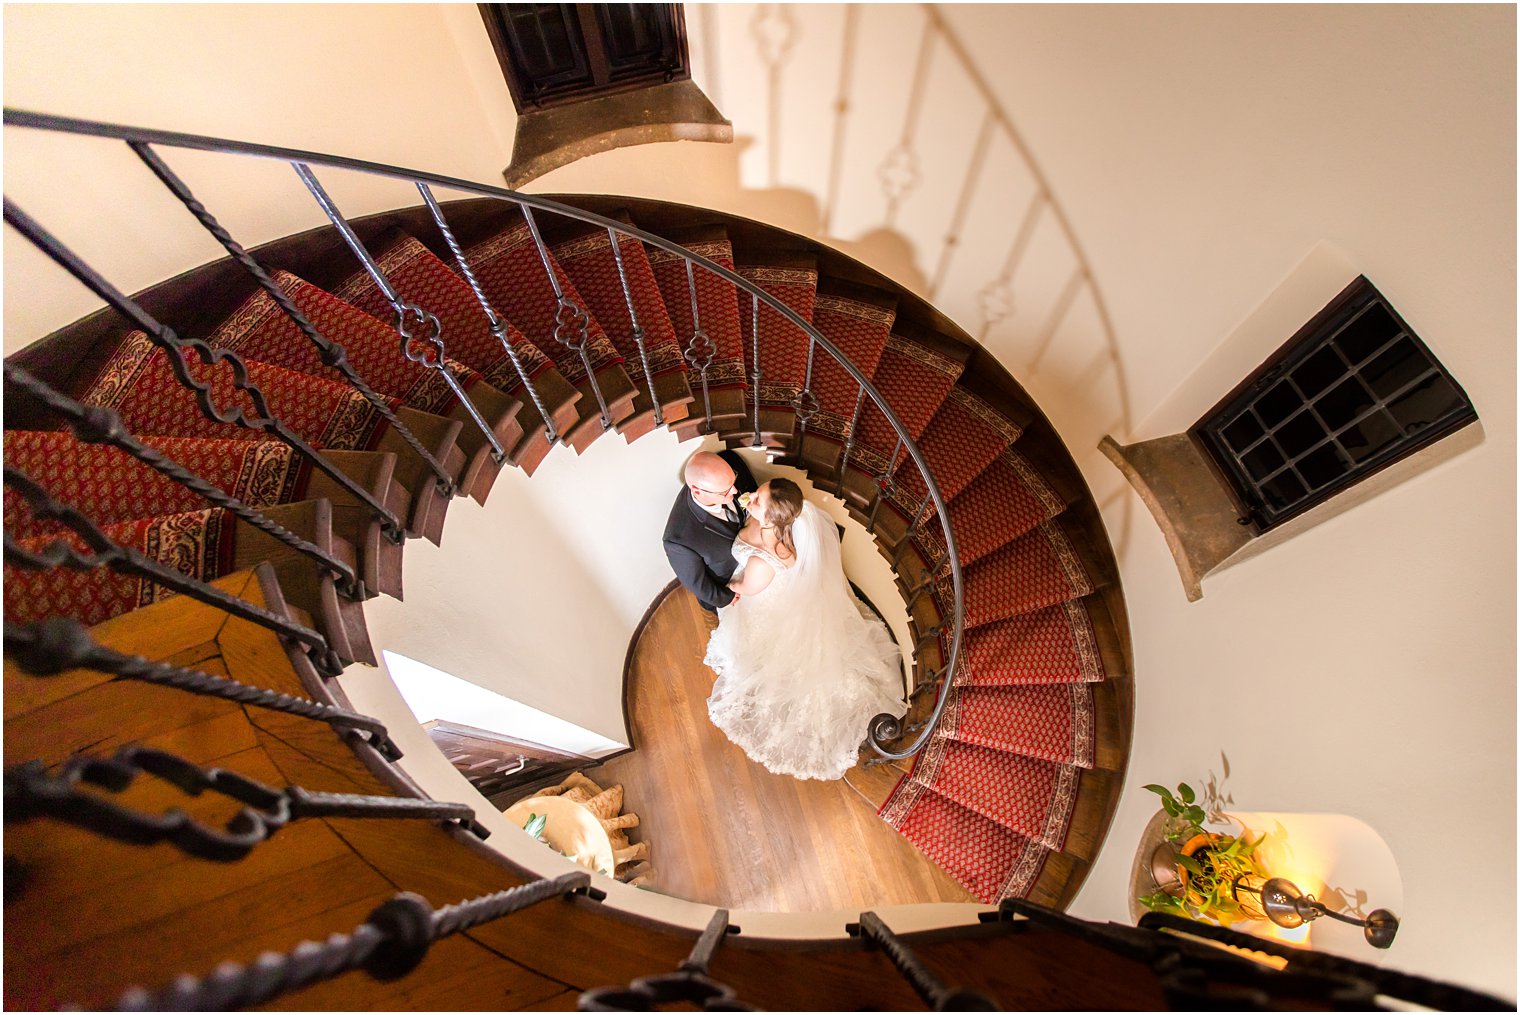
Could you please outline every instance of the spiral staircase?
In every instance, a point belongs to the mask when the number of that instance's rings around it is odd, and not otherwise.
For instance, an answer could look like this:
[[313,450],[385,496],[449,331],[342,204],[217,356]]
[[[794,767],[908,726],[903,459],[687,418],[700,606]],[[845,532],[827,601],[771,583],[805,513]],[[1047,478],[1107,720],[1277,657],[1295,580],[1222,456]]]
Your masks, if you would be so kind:
[[[1182,953],[1200,970],[1226,960],[1133,928],[1096,928],[1061,916],[1102,843],[1128,754],[1130,683],[1122,598],[1098,513],[1059,438],[1010,376],[933,308],[833,250],[749,222],[689,208],[610,198],[566,198],[553,216],[497,198],[437,204],[424,185],[425,204],[293,236],[252,252],[262,278],[232,256],[138,293],[126,326],[116,305],[36,343],[6,363],[6,993],[9,1006],[235,1007],[638,1007],[661,1000],[796,1008],[931,1005],[1156,1007],[1207,989],[1164,970]],[[718,912],[705,933],[619,912],[585,874],[542,880],[482,844],[469,807],[428,800],[399,767],[383,727],[349,710],[334,674],[373,657],[362,602],[403,593],[404,534],[439,541],[452,496],[485,501],[502,467],[532,473],[548,455],[581,452],[597,439],[634,441],[660,428],[766,450],[841,498],[893,565],[913,624],[914,691],[906,726],[873,728],[878,754],[913,757],[880,815],[983,902],[1002,905],[979,926],[899,938],[871,913],[831,943],[750,939]],[[7,201],[6,220],[35,241],[51,239]],[[1312,976],[1267,996],[1319,996]],[[173,191],[174,176],[128,140]],[[217,234],[189,190],[174,192]]]

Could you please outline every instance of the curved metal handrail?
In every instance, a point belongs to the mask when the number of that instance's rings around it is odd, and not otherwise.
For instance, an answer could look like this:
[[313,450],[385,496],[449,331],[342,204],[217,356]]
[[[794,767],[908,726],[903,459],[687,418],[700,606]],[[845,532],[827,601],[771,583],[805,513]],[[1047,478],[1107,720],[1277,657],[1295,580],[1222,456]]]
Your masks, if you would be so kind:
[[921,451],[903,423],[864,373],[827,338],[786,304],[733,271],[683,247],[626,223],[544,198],[448,176],[347,157],[178,132],[124,126],[96,121],[4,108],[3,125],[119,140],[132,145],[153,145],[270,159],[301,165],[319,165],[410,182],[431,184],[551,213],[608,229],[665,251],[703,269],[769,307],[825,351],[856,381],[887,421],[919,471],[942,526],[953,587],[953,622],[950,648],[934,710],[915,741],[904,750],[889,750],[882,742],[902,736],[902,721],[885,713],[872,718],[867,735],[874,750],[885,759],[898,760],[913,756],[932,735],[948,702],[949,692],[960,654],[964,623],[963,577],[946,504]]

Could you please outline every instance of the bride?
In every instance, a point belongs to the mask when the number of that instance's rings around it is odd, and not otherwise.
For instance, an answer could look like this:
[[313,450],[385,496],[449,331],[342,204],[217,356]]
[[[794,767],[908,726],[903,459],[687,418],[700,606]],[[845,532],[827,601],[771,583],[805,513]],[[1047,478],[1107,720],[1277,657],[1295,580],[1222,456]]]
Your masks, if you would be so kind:
[[761,485],[748,502],[749,519],[731,548],[739,568],[729,586],[736,594],[734,602],[718,611],[719,624],[710,637],[704,662],[719,675],[707,703],[711,721],[751,758],[773,772],[803,779],[836,780],[855,764],[871,718],[879,713],[905,714],[899,651],[884,627],[851,592],[842,568],[839,535],[831,517],[805,500],[796,483],[777,478]]

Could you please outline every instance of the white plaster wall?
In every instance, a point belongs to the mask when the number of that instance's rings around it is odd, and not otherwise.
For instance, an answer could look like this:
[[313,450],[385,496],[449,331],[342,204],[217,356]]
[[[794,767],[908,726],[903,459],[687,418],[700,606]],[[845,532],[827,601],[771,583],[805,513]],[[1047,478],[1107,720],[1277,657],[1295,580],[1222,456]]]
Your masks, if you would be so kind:
[[[621,689],[626,652],[637,625],[657,595],[674,577],[663,551],[661,536],[688,457],[699,448],[716,449],[717,441],[681,443],[668,431],[656,431],[629,445],[615,435],[601,438],[579,457],[567,448],[555,449],[531,478],[516,470],[503,471],[484,506],[459,498],[451,504],[441,547],[416,539],[408,541],[404,577],[405,602],[379,597],[365,607],[373,647],[401,653],[625,744]],[[888,618],[900,643],[908,638],[907,619],[889,566],[838,503],[806,486],[811,498],[847,524],[845,567],[850,576]],[[759,453],[744,452],[758,481],[781,475],[799,479],[798,471],[768,464]],[[369,667],[353,666],[344,680],[347,687],[380,676]],[[394,718],[410,723],[408,712]]]
[[[1135,643],[1137,717],[1132,773],[1107,847],[1074,909],[1085,917],[1125,919],[1128,855],[1153,806],[1139,784],[1199,778],[1226,751],[1240,809],[1350,813],[1383,835],[1401,868],[1407,910],[1390,965],[1515,994],[1515,857],[1515,19],[1504,6],[1202,7],[940,7],[985,89],[942,39],[924,51],[925,13],[918,6],[690,7],[688,11],[699,79],[735,124],[736,145],[665,144],[605,153],[550,174],[531,189],[625,193],[717,207],[820,237],[925,294],[1001,357],[1061,429],[1097,496],[1119,555]],[[473,7],[138,8],[5,8],[7,104],[323,148],[491,180],[505,163],[512,116]],[[1313,312],[1307,286],[1273,298],[1322,244],[1375,281],[1464,385],[1483,419],[1481,444],[1207,583],[1203,601],[1187,605],[1159,531],[1095,447],[1100,436],[1143,440],[1193,418],[1231,384],[1222,363],[1259,360],[1287,335],[1241,329],[1262,305]],[[6,130],[5,189],[132,289],[217,255],[207,240],[147,230],[165,201],[143,189],[44,167]],[[56,272],[6,242],[7,351],[91,309]],[[256,242],[315,222],[262,200],[227,212],[239,235]],[[876,171],[901,142],[916,158],[919,184],[891,208]],[[631,623],[610,596],[603,647],[576,647],[579,670],[619,658]],[[1452,880],[1454,838],[1466,882],[1485,886],[1481,934]],[[416,199],[357,188],[337,193],[352,214]],[[489,523],[455,504],[444,554]],[[992,132],[981,172],[968,174],[989,109],[1017,133]],[[780,55],[774,96],[756,38]],[[586,572],[595,555],[581,546],[560,567]],[[1042,178],[1055,203],[1025,218]],[[91,183],[67,202],[43,185]],[[133,160],[118,151],[99,163],[125,173]],[[408,560],[409,583],[428,568],[424,554]],[[608,715],[575,720],[605,733]],[[502,664],[500,651],[481,651],[481,666]],[[1289,729],[1254,719],[1288,713]]]

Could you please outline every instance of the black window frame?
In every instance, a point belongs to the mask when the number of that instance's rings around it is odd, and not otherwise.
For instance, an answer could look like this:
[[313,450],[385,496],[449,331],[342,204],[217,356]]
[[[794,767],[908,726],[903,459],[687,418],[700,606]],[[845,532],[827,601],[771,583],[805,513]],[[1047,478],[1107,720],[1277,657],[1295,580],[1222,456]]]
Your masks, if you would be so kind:
[[[1465,390],[1370,280],[1360,275],[1262,364],[1187,431],[1241,512],[1241,521],[1258,534],[1268,532],[1399,461],[1479,419]],[[1411,434],[1393,413],[1398,403],[1438,377],[1459,395],[1458,403]],[[1377,365],[1417,363],[1411,349],[1427,362],[1412,376],[1386,394],[1360,374]],[[1356,432],[1365,439],[1364,425],[1400,431],[1357,461],[1341,437]],[[1306,492],[1278,506],[1263,489],[1277,477],[1284,477],[1280,486],[1301,486]],[[1344,403],[1361,405],[1339,422],[1321,407],[1342,390],[1349,393]],[[1304,476],[1309,472],[1326,475],[1332,463],[1339,474],[1313,487]],[[1353,358],[1344,349],[1363,335],[1365,351]],[[1303,450],[1294,450],[1296,441],[1308,441]],[[1384,331],[1387,335],[1372,345],[1373,338]],[[1376,314],[1384,312],[1391,321],[1382,321]],[[1306,383],[1319,385],[1305,393]]]
[[[682,4],[538,4],[534,5],[478,4],[517,112],[523,114],[646,87],[690,78],[690,62]],[[574,69],[559,76],[560,81],[536,82],[525,65],[524,56],[511,23],[512,8],[558,7],[568,36],[580,47],[573,55]],[[653,28],[659,39],[659,55],[649,62],[619,65],[612,33],[610,7],[631,7],[653,17]]]

